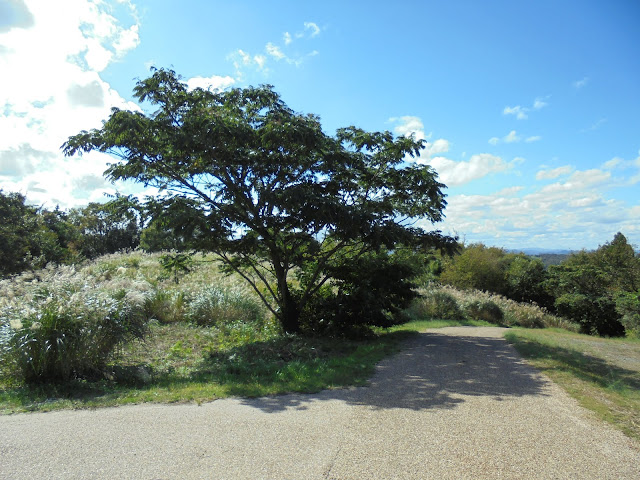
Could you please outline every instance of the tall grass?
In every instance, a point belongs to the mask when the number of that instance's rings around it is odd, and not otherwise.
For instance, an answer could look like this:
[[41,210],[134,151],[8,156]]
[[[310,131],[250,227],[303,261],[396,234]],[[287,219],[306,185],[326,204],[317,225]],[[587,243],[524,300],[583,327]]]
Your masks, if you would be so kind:
[[3,362],[13,366],[15,371],[27,382],[34,383],[45,381],[63,381],[96,373],[102,368],[118,346],[133,339],[143,339],[146,332],[146,318],[144,314],[144,304],[152,285],[140,278],[131,279],[115,278],[101,279],[77,270],[72,266],[46,268],[35,275],[27,274],[0,283],[0,321],[3,333],[0,352]]
[[107,363],[114,359],[119,348],[131,341],[145,339],[148,321],[156,319],[159,323],[186,322],[213,328],[228,338],[235,336],[246,340],[261,335],[275,325],[253,291],[236,278],[221,275],[211,258],[204,257],[179,284],[167,277],[160,263],[161,254],[146,254],[140,251],[105,256],[80,266],[52,266],[37,272],[27,273],[0,282],[0,375],[9,374],[28,383],[57,382],[100,375]]
[[506,326],[519,326],[527,328],[560,328],[572,331],[579,331],[579,326],[561,317],[556,316],[536,304],[516,302],[500,295],[476,290],[459,290],[450,286],[442,286],[433,284],[419,290],[420,296],[410,308],[408,313],[414,318],[431,318],[451,320],[471,319]]

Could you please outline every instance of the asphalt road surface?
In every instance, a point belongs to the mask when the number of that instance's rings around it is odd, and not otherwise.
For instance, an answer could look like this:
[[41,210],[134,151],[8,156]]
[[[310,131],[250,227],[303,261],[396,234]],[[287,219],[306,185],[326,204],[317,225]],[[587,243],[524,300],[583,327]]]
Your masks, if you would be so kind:
[[454,327],[430,331],[411,341],[402,352],[380,363],[369,387],[333,390],[310,395],[297,394],[255,399],[227,399],[201,405],[143,405],[101,409],[0,416],[0,479],[150,479],[355,479],[640,479],[640,446],[597,419],[546,378],[522,362],[516,351],[502,339],[502,328]]

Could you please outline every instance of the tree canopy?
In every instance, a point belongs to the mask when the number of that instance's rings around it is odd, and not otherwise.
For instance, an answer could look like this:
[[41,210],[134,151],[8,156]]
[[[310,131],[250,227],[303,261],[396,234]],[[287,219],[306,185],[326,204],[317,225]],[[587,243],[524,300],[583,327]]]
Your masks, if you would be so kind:
[[340,297],[332,280],[349,277],[340,266],[350,269],[382,251],[396,252],[400,247],[452,250],[456,247],[456,239],[415,226],[418,219],[432,223],[442,220],[446,200],[434,169],[410,161],[426,144],[411,137],[395,137],[389,132],[368,132],[355,127],[340,128],[334,136],[324,134],[318,116],[298,113],[288,107],[270,85],[217,92],[198,88],[190,90],[175,71],[160,69],[135,85],[135,98],[156,108],[152,113],[114,109],[101,128],[76,134],[62,146],[67,155],[97,150],[110,153],[118,159],[105,172],[110,180],[130,179],[159,189],[161,194],[146,201],[147,210],[190,247],[216,253],[228,270],[237,272],[247,280],[279,320],[287,333],[300,331],[301,316],[319,294],[333,284],[333,299]]
[[625,325],[620,321],[625,315],[628,322],[628,327],[630,331],[638,327],[635,321],[638,310],[638,302],[633,303],[633,297],[628,296],[640,290],[640,259],[622,233],[617,233],[612,241],[601,246],[593,252],[583,251],[572,255],[560,265],[549,267],[550,278],[547,283],[548,288],[555,293],[555,309],[562,315],[579,322],[584,333],[596,333],[600,335],[618,336],[625,334]]

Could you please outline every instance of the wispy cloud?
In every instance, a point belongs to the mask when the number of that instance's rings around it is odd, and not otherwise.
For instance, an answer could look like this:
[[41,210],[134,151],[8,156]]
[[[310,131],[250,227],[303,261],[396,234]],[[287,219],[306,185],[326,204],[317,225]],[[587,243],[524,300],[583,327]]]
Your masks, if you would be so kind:
[[536,175],[536,179],[539,180],[554,179],[564,175],[568,175],[574,171],[574,168],[570,166],[563,166],[554,169],[546,170],[542,170],[538,171]]
[[268,55],[273,56],[276,60],[280,60],[288,58],[287,57],[282,51],[279,47],[271,43],[267,43],[265,49]]
[[625,181],[621,183],[626,186],[633,186],[640,182],[640,150],[637,157],[631,160],[626,160],[619,157],[615,157],[603,164],[601,168],[608,171],[624,171]]
[[506,143],[512,143],[519,142],[522,138],[516,134],[518,133],[514,130],[513,130],[509,132],[509,134],[504,137],[503,140]]
[[296,41],[302,39],[311,39],[316,37],[321,33],[322,29],[314,22],[303,22],[303,29],[292,35],[290,32],[284,32],[282,36],[282,44],[278,44],[273,42],[267,42],[264,48],[264,52],[257,54],[252,54],[239,49],[231,53],[228,58],[232,61],[238,77],[242,79],[244,71],[248,68],[253,69],[266,75],[270,72],[267,60],[271,59],[277,62],[284,62],[297,67],[303,64],[309,58],[319,54],[318,50],[313,50],[307,53],[291,52],[290,47]]
[[529,118],[527,114],[528,110],[529,109],[519,106],[521,105],[519,105],[512,107],[508,107],[508,106],[504,108],[503,113],[505,115],[515,115],[517,119],[522,120]]
[[304,26],[305,30],[310,30],[311,32],[311,37],[314,37],[320,34],[321,30],[316,23],[312,22],[304,22]]
[[581,89],[587,85],[589,81],[589,77],[585,77],[580,80],[574,81],[572,84],[573,87],[577,89]]
[[584,133],[598,130],[601,127],[609,120],[606,118],[602,118],[597,121],[597,122],[593,123],[590,127],[580,130],[581,133]]
[[533,110],[539,110],[549,105],[547,101],[551,96],[547,96],[545,97],[537,97],[534,101],[531,107],[524,107],[520,105],[512,106],[506,106],[503,110],[503,115],[514,115],[519,120],[523,120],[528,119],[529,113]]
[[[517,143],[523,140],[522,136],[518,134],[516,130],[511,130],[509,133],[501,138],[499,137],[493,137],[488,140],[488,143],[495,146],[501,143]],[[527,143],[531,143],[539,141],[543,138],[538,135],[532,135],[534,136],[529,136],[523,139]]]
[[539,110],[547,106],[548,106],[548,102],[545,100],[548,100],[549,96],[545,96],[547,97],[539,97],[534,100],[533,107],[534,110]]

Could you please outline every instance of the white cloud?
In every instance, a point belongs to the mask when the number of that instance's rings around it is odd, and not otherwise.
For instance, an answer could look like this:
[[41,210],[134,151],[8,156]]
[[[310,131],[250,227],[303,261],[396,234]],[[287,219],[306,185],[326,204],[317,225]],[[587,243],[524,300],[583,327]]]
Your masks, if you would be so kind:
[[320,35],[319,34],[321,30],[316,23],[312,22],[304,22],[304,26],[305,30],[310,30],[311,32],[311,37],[316,37],[314,36]]
[[567,175],[574,171],[573,167],[569,166],[563,166],[554,169],[548,170],[542,170],[538,171],[536,175],[536,179],[540,180],[547,179],[554,179],[559,177],[563,175]]
[[133,49],[138,46],[140,41],[139,36],[139,25],[135,24],[128,29],[122,31],[119,37],[114,44],[114,47],[117,55],[120,56],[128,51]]
[[626,160],[620,157],[616,157],[604,163],[601,168],[608,171],[618,170],[620,171],[624,170],[626,171],[631,170],[636,172],[634,173],[625,172],[625,180],[621,182],[617,182],[618,185],[627,186],[633,186],[640,182],[640,152],[638,152],[638,157],[632,160]]
[[447,200],[446,219],[441,228],[446,232],[463,232],[468,242],[480,241],[509,248],[535,247],[554,248],[591,248],[610,240],[616,232],[621,231],[626,234],[640,238],[638,223],[640,216],[640,205],[626,206],[623,201],[607,198],[606,191],[612,187],[611,173],[596,169],[576,171],[566,166],[544,172],[541,177],[548,178],[569,175],[564,181],[542,186],[532,186],[525,188],[518,186],[504,188],[494,193],[485,195],[452,195]]
[[280,48],[276,46],[271,43],[268,43],[265,48],[267,53],[268,54],[273,57],[277,60],[280,60],[288,57],[282,52]]
[[583,77],[581,80],[575,81],[572,84],[574,88],[579,89],[580,89],[584,87],[588,84],[589,80],[589,77]]
[[503,140],[506,143],[510,143],[519,142],[521,138],[518,136],[515,130],[511,130],[509,134],[504,137]]
[[232,86],[237,80],[229,76],[220,76],[214,75],[210,77],[203,77],[199,76],[190,78],[186,81],[188,89],[202,88],[206,90],[209,89],[213,91],[221,91]]
[[531,107],[523,107],[519,105],[513,106],[514,107],[506,106],[503,110],[503,115],[514,115],[519,120],[524,120],[528,118],[528,115],[531,110],[539,110],[547,106],[549,104],[546,100],[550,97],[548,96],[544,97],[537,97],[534,101]]
[[545,101],[548,97],[539,97],[534,100],[533,109],[538,110],[543,108],[549,104]]
[[514,107],[508,107],[508,106],[504,108],[503,113],[505,115],[515,115],[517,119],[523,120],[528,118],[527,112],[529,110],[518,105]]
[[[516,143],[521,141],[522,137],[516,133],[518,132],[512,129],[508,134],[501,138],[497,137],[493,137],[488,140],[488,143],[495,146],[502,142],[505,143]],[[540,136],[529,136],[524,139],[525,143],[530,143],[537,142],[543,138]]]
[[400,117],[393,117],[388,120],[393,123],[399,123],[394,128],[395,134],[403,136],[410,136],[412,133],[417,140],[423,140],[431,137],[431,134],[425,136],[424,126],[420,118],[415,116],[404,116]]
[[[64,158],[60,151],[61,144],[79,131],[99,127],[103,119],[107,118],[112,107],[135,109],[136,105],[126,102],[101,76],[101,72],[111,63],[122,57],[139,43],[138,26],[134,8],[123,4],[127,13],[126,18],[116,19],[112,14],[113,1],[91,2],[84,0],[66,0],[62,3],[44,0],[27,0],[23,2],[10,2],[12,8],[19,5],[21,14],[13,24],[0,29],[0,44],[5,47],[0,56],[0,84],[0,104],[4,107],[0,115],[0,172],[5,190],[12,189],[26,194],[29,201],[43,202],[58,199],[63,208],[85,203],[92,192],[83,188],[98,184],[80,181],[88,175],[101,175],[111,157],[104,154],[86,156],[80,161]],[[96,192],[101,194],[103,186],[96,186]]]
[[426,159],[422,158],[417,161],[419,163],[432,165],[438,173],[440,180],[448,186],[453,187],[459,186],[484,177],[492,173],[502,172],[510,169],[512,165],[504,161],[499,157],[486,153],[472,155],[468,161],[456,161],[440,156]]
[[265,66],[267,58],[263,55],[258,54],[253,57],[253,62],[257,65],[259,70],[266,70]]
[[429,157],[440,154],[445,153],[449,151],[450,147],[449,141],[445,139],[438,139],[433,142],[428,142],[423,151],[423,155],[425,155]]
[[[432,166],[437,171],[440,181],[451,187],[459,186],[486,176],[493,173],[506,171],[522,161],[519,157],[509,163],[505,162],[499,157],[486,153],[472,155],[467,161],[456,161],[439,155],[449,152],[451,145],[448,140],[440,138],[426,144],[419,157],[416,161],[419,164]],[[414,116],[392,117],[390,121],[397,124],[394,129],[396,134],[404,136],[413,135],[417,139],[431,138],[431,134],[425,135],[423,121],[418,117]]]
[[594,131],[598,130],[598,129],[608,121],[606,118],[601,118],[589,127],[581,130],[580,132],[583,133]]
[[624,164],[624,160],[618,157],[614,157],[614,158],[606,162],[602,165],[602,168],[609,170],[613,169],[620,165]]
[[293,36],[288,31],[283,33],[282,39],[283,45],[279,45],[273,42],[267,42],[264,48],[264,54],[260,53],[254,55],[239,49],[228,55],[228,59],[232,61],[238,78],[242,78],[246,66],[252,68],[266,75],[270,72],[267,64],[269,59],[273,59],[277,61],[283,61],[288,64],[298,67],[304,63],[307,58],[315,56],[320,53],[316,50],[307,53],[291,52],[290,46],[294,41],[294,39],[310,39],[318,36],[321,31],[320,27],[313,22],[304,22],[304,30],[297,33]]

